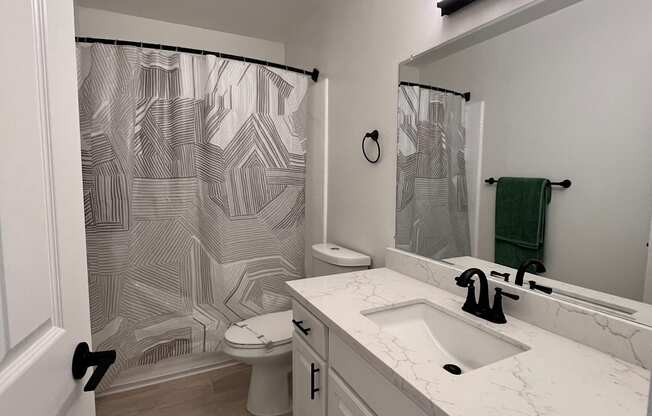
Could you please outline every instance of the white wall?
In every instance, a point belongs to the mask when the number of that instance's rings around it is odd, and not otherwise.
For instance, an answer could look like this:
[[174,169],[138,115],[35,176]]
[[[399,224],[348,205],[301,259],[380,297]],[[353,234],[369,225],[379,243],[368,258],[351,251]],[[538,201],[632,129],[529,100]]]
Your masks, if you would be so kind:
[[[652,213],[652,83],[650,76],[652,61],[649,44],[652,34],[652,3],[648,0],[629,0],[626,7],[610,0],[587,0],[481,44],[474,46],[421,68],[421,81],[447,88],[472,92],[473,99],[485,102],[483,177],[528,176],[573,180],[570,190],[554,190],[548,213],[545,262],[550,276],[570,283],[635,299],[641,300],[646,267],[650,220]],[[494,223],[495,187],[481,187],[480,258],[494,259]]]
[[285,47],[283,43],[183,25],[144,18],[101,10],[82,7],[76,7],[76,36],[115,39],[146,42],[221,52],[264,60],[279,63],[285,63]]
[[466,145],[465,155],[466,159],[465,161],[467,182],[469,199],[468,200],[468,207],[469,225],[471,248],[471,256],[479,257],[480,221],[480,202],[479,198],[481,189],[484,186],[482,174],[482,155],[484,135],[484,102],[480,101],[471,101],[465,107]]
[[[314,16],[298,23],[294,37],[286,45],[287,64],[310,67],[317,66],[330,81],[329,106],[329,138],[328,237],[331,241],[371,255],[375,266],[384,265],[384,248],[394,245],[397,112],[398,63],[404,60],[504,15],[530,5],[540,4],[541,0],[502,0],[480,1],[446,19],[442,18],[434,0],[329,0],[316,4]],[[380,131],[383,156],[379,163],[372,165],[365,161],[360,149],[360,142],[365,132],[375,129]],[[550,0],[546,3],[568,3],[568,0]]]
[[413,82],[418,83],[420,79],[419,67],[417,66],[404,65],[400,65],[399,70],[399,80],[402,81]]
[[329,83],[328,79],[322,79],[309,89],[309,113],[308,117],[309,129],[309,141],[307,145],[306,170],[306,208],[305,231],[305,255],[306,277],[314,276],[312,264],[312,245],[326,242],[326,223],[327,195],[326,191],[328,148],[328,132],[327,128],[328,112],[328,95]]

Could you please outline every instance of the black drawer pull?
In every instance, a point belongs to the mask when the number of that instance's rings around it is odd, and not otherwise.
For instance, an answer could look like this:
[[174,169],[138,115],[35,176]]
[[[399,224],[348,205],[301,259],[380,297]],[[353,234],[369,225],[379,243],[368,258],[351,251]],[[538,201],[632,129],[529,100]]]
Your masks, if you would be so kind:
[[311,382],[310,389],[310,398],[311,400],[315,400],[315,394],[320,391],[320,389],[316,387],[316,382],[315,377],[320,371],[320,369],[316,367],[315,363],[311,363],[311,371],[310,384]]
[[305,322],[303,320],[301,321],[297,321],[293,319],[292,321],[295,326],[305,335],[309,335],[311,328],[305,328],[301,325]]

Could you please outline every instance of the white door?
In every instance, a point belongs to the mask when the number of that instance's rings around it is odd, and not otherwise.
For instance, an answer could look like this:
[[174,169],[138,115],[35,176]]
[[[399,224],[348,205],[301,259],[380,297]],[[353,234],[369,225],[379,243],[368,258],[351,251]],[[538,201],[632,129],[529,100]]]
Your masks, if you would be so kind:
[[83,383],[73,380],[71,373],[71,362],[74,349],[80,341],[90,342],[89,308],[86,268],[74,37],[73,0],[0,0],[0,163],[0,415],[15,416],[94,415],[93,393],[82,393]]
[[324,362],[299,336],[293,335],[293,368],[292,372],[293,384],[292,394],[293,404],[293,416],[326,416],[326,374],[327,370]]

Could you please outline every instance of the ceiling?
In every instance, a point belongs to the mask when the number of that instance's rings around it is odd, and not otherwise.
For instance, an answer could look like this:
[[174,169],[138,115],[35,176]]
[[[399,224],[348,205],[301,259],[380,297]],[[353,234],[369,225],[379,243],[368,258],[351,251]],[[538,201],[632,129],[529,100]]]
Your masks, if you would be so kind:
[[319,0],[77,0],[76,4],[80,6],[99,9],[153,19],[210,29],[281,42],[287,41],[297,23],[311,14]]

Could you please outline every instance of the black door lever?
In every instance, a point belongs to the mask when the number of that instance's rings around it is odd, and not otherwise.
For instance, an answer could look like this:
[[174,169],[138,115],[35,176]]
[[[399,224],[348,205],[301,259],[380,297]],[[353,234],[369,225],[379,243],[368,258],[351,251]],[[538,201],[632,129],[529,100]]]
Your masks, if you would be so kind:
[[96,366],[96,368],[92,375],[84,387],[84,391],[88,392],[95,390],[110,367],[116,361],[116,350],[111,350],[107,351],[91,352],[87,343],[83,342],[78,344],[73,355],[72,368],[72,374],[74,379],[78,380],[83,378],[88,368]]

